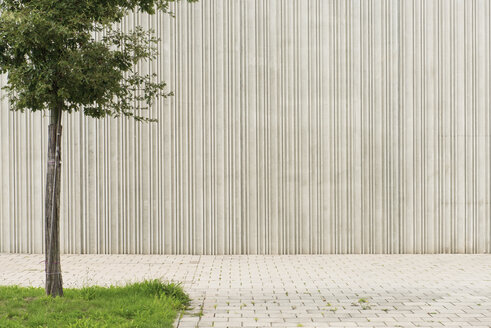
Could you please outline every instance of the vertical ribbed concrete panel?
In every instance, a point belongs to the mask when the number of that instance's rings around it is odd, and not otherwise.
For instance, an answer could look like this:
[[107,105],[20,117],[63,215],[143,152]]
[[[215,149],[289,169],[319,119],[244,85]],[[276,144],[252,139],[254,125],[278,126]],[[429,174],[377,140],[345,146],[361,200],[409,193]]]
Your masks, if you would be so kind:
[[[143,124],[125,119],[87,120],[77,113],[64,117],[62,192],[62,250],[71,253],[249,254],[344,253],[491,253],[491,4],[489,0],[346,1],[304,0],[202,0],[194,5],[181,2],[175,8],[176,19],[165,15],[147,16],[133,15],[121,25],[127,30],[138,24],[155,29],[162,38],[159,60],[141,66],[144,72],[156,72],[175,93],[175,97],[158,102],[148,114],[160,121],[156,124]],[[0,112],[0,252],[43,252],[43,199],[46,159],[47,118],[40,113],[11,113],[3,100]]]

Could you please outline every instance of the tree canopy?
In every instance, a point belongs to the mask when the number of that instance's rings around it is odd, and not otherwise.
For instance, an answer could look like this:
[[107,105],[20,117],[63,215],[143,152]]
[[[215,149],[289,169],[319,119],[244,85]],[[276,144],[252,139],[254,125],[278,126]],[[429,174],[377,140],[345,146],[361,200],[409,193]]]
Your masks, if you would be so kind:
[[29,110],[36,111],[55,108],[68,112],[83,110],[85,115],[97,118],[108,116],[131,116],[137,119],[146,119],[135,114],[134,108],[149,108],[156,96],[168,97],[171,93],[165,90],[165,83],[157,81],[155,74],[141,75],[135,68],[140,61],[154,59],[157,55],[156,45],[159,40],[152,31],[147,31],[139,27],[127,32],[118,30],[117,25],[129,12],[137,11],[152,14],[157,10],[169,13],[169,4],[173,0],[0,0],[0,73],[8,73],[8,81],[4,88],[7,92],[12,110],[22,111]]

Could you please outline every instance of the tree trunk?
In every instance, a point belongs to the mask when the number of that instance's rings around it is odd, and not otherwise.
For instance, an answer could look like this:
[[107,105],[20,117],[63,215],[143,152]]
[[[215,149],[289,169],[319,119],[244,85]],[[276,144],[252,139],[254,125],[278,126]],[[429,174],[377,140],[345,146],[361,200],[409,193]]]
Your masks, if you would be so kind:
[[60,246],[59,248],[60,234],[59,230],[60,204],[61,154],[61,136],[62,130],[61,121],[62,111],[57,108],[50,110],[51,118],[50,116],[48,147],[48,158],[46,188],[45,201],[45,262],[46,284],[46,294],[54,297],[63,295],[62,279],[60,257]]

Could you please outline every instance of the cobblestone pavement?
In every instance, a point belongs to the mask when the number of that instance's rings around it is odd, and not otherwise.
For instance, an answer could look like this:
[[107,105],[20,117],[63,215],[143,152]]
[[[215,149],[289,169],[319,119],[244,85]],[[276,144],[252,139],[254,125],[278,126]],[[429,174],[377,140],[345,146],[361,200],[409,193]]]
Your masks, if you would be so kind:
[[[491,327],[491,255],[356,255],[234,256],[85,255],[63,255],[62,259],[65,287],[118,284],[150,278],[159,278],[170,281],[180,281],[193,299],[193,308],[182,315],[176,326],[181,327],[432,327]],[[0,254],[0,285],[15,284],[29,286],[43,286],[43,255],[24,255]]]

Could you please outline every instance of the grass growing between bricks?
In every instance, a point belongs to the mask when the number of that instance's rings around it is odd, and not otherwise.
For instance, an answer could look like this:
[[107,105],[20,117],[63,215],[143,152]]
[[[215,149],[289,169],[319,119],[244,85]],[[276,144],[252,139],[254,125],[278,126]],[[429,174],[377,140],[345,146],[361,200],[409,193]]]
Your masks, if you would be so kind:
[[65,296],[54,298],[45,296],[45,291],[41,288],[28,288],[13,286],[0,286],[0,327],[67,327],[74,328],[137,327],[141,328],[148,327],[171,327],[179,311],[184,309],[189,305],[190,299],[178,284],[165,284],[157,280],[153,280],[128,285],[121,287],[87,287],[79,289],[64,289]]

